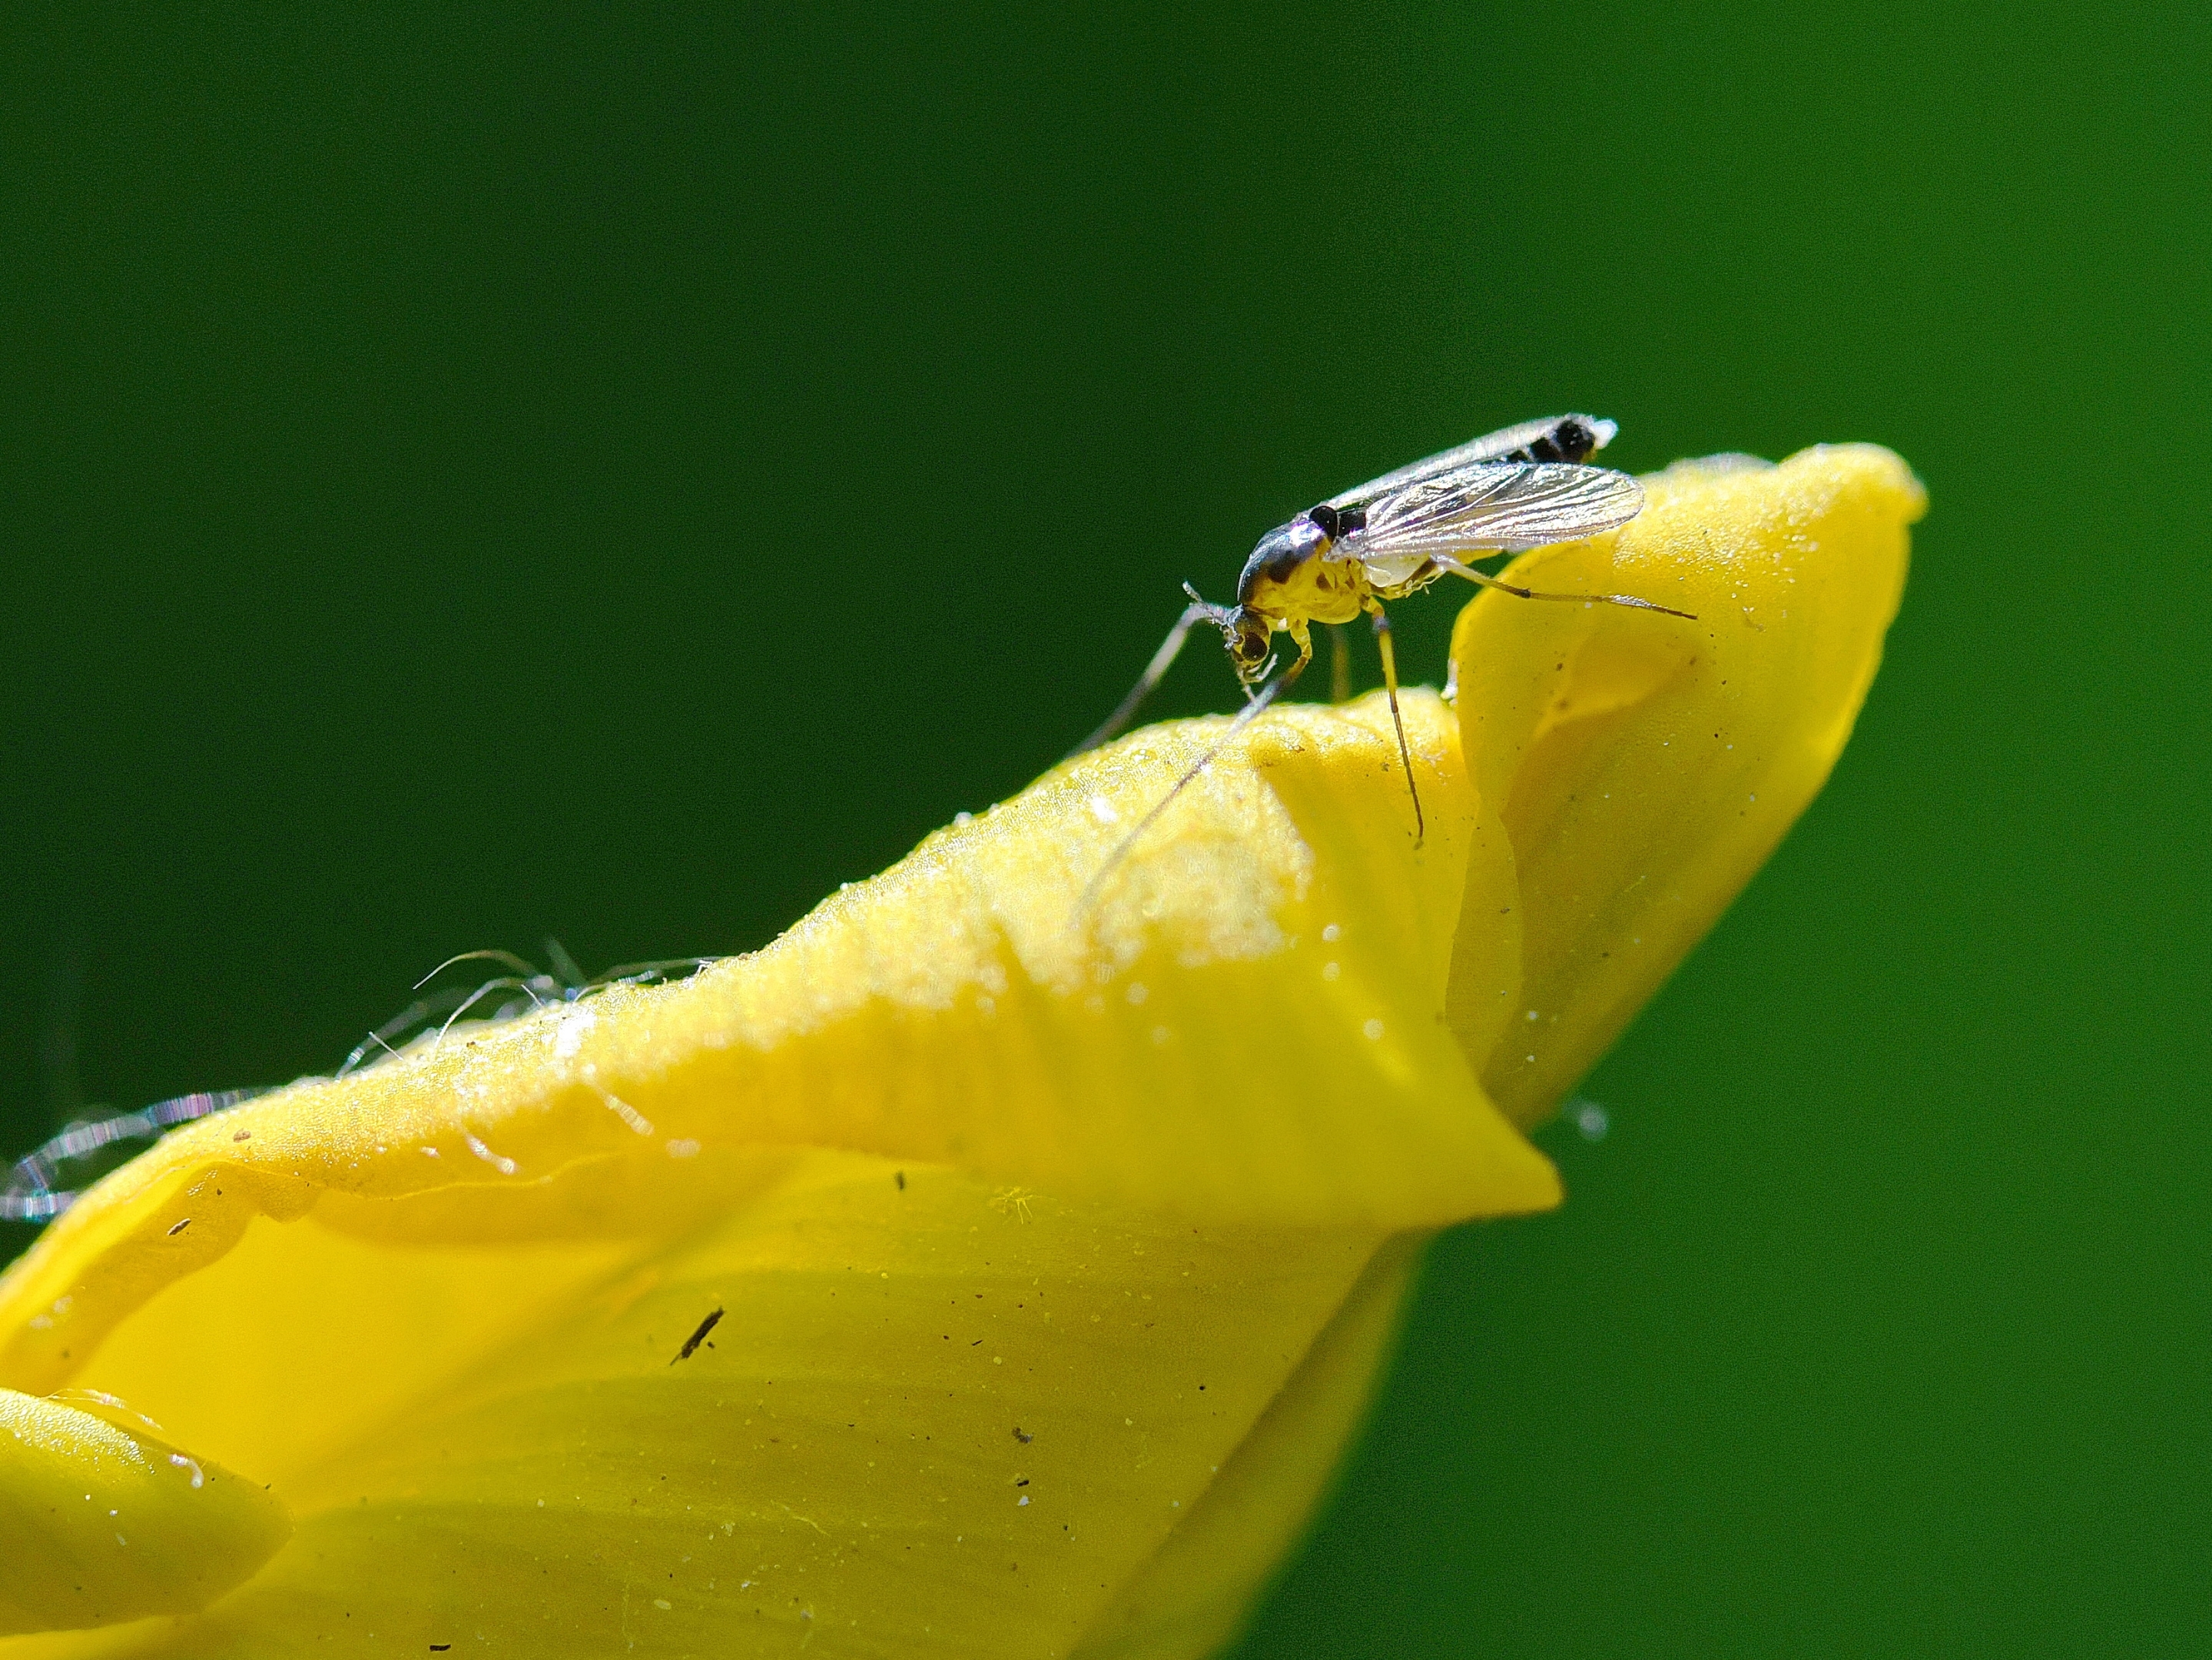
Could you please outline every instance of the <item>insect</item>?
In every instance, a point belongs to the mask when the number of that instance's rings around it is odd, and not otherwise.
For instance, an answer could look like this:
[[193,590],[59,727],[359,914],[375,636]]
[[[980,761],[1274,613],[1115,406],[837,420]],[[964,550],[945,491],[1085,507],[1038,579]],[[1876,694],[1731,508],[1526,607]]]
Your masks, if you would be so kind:
[[723,1317],[725,1310],[719,1306],[707,1315],[684,1344],[676,1357],[669,1363],[672,1366],[690,1357],[706,1340]]
[[[1691,614],[1632,595],[1540,592],[1508,583],[1468,562],[1593,535],[1628,522],[1644,505],[1642,486],[1625,473],[1585,463],[1617,433],[1615,423],[1573,414],[1522,423],[1405,466],[1310,508],[1262,536],[1242,570],[1233,607],[1208,603],[1186,583],[1190,602],[1127,696],[1075,752],[1096,747],[1119,733],[1168,672],[1192,629],[1202,622],[1217,626],[1249,700],[1227,733],[1131,833],[1132,842],[1228,741],[1298,679],[1312,659],[1311,625],[1371,618],[1376,634],[1389,699],[1413,803],[1417,845],[1425,830],[1398,704],[1395,654],[1384,604],[1419,592],[1448,574],[1524,599],[1620,605],[1695,620]],[[1295,660],[1273,678],[1275,634],[1287,634],[1297,650]]]

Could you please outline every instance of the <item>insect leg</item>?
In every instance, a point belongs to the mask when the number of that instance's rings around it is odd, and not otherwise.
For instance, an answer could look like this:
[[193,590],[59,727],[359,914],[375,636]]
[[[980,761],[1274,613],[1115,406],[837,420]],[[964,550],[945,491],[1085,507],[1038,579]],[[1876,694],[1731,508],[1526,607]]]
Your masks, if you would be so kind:
[[97,1172],[88,1170],[78,1186],[56,1186],[68,1164],[84,1159],[119,1140],[155,1138],[173,1126],[212,1114],[270,1091],[265,1089],[249,1088],[222,1091],[198,1092],[179,1097],[129,1113],[72,1125],[15,1164],[0,1189],[0,1219],[42,1222],[66,1210]]
[[1108,877],[1118,868],[1132,848],[1182,792],[1243,730],[1297,680],[1312,658],[1309,646],[1292,664],[1265,684],[1234,718],[1220,738],[1183,772],[1163,798],[1151,808],[1088,881],[1078,903],[1079,915],[1091,909]]
[[1392,632],[1382,604],[1370,595],[1364,603],[1371,617],[1382,660],[1386,690],[1415,816],[1416,826],[1415,847],[1419,847],[1425,835],[1425,819],[1419,800],[1408,745],[1401,717]]
[[589,980],[558,939],[548,935],[544,941],[552,970],[560,989],[571,994],[580,991],[589,984]]
[[1351,699],[1350,654],[1347,633],[1342,624],[1329,624],[1332,658],[1331,672],[1331,702],[1340,705]]
[[1435,555],[1430,558],[1433,565],[1476,583],[1528,599],[1606,604],[1656,611],[1689,620],[1697,620],[1695,615],[1632,595],[1557,593],[1530,590],[1504,581],[1447,556]]
[[1224,608],[1198,599],[1194,593],[1190,604],[1175,623],[1134,686],[1102,724],[1073,749],[1065,759],[1094,750],[1116,736],[1127,724],[1171,667],[1193,628],[1200,622],[1220,623]]

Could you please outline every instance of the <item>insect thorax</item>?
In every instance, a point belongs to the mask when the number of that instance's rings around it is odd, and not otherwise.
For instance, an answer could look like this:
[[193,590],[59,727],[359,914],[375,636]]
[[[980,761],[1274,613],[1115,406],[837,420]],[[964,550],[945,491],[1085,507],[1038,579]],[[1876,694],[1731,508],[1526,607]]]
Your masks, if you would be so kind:
[[1334,545],[1328,535],[1305,514],[1263,536],[1248,561],[1239,579],[1237,597],[1240,606],[1274,621],[1348,622],[1359,616],[1367,586],[1364,571],[1357,561],[1328,557]]

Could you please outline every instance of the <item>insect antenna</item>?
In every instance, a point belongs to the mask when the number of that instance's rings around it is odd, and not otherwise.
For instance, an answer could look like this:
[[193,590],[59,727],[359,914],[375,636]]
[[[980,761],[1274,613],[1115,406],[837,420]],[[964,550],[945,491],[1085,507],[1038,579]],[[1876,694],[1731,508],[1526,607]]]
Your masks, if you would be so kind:
[[1226,629],[1228,608],[1205,602],[1188,582],[1184,588],[1191,601],[1172,628],[1130,691],[1099,727],[1062,758],[1068,759],[1101,746],[1124,729],[1152,692],[1158,687],[1179,654],[1192,629],[1202,620]]
[[1309,660],[1302,656],[1287,669],[1266,684],[1234,718],[1218,739],[1179,776],[1173,787],[1142,818],[1086,884],[1078,904],[1079,915],[1093,907],[1109,876],[1117,870],[1133,846],[1182,794],[1240,733],[1300,677]]

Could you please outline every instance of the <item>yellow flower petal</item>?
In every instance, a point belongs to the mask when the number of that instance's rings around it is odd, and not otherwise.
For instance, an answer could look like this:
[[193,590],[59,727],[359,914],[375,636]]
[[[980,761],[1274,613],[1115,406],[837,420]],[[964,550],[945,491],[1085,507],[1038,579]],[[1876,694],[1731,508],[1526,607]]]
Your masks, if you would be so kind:
[[[776,1157],[750,1200],[692,1235],[632,1253],[404,1392],[380,1388],[388,1342],[365,1347],[352,1313],[377,1297],[376,1268],[403,1276],[383,1293],[422,1306],[425,1277],[465,1285],[482,1270],[478,1252],[372,1248],[308,1220],[256,1226],[228,1261],[156,1301],[115,1335],[90,1371],[195,1446],[252,1452],[270,1415],[382,1408],[374,1432],[271,1471],[299,1515],[295,1536],[252,1582],[196,1619],[118,1633],[97,1651],[194,1656],[398,1650],[487,1638],[515,1654],[743,1651],[776,1633],[822,1652],[1016,1656],[1071,1651],[1206,1496],[1369,1270],[1376,1234],[1194,1225],[1157,1213],[1011,1193],[956,1171],[821,1152]],[[1317,1485],[1337,1445],[1283,1450]],[[273,1339],[289,1331],[288,1365],[271,1369]],[[242,1341],[234,1350],[207,1339],[209,1323]]]
[[1316,1511],[1342,1450],[1364,1416],[1398,1328],[1415,1268],[1431,1235],[1400,1235],[1376,1253],[1364,1277],[1191,1515],[1094,1625],[1076,1660],[1195,1660],[1217,1651],[1237,1634],[1258,1596]]
[[0,1376],[37,1389],[65,1382],[108,1327],[170,1280],[220,1257],[256,1215],[289,1220],[333,1195],[404,1203],[351,1211],[343,1225],[414,1240],[611,1238],[665,1231],[721,1201],[719,1154],[765,1146],[825,1146],[949,1164],[1054,1192],[1170,1207],[1194,1216],[1308,1225],[1415,1227],[1548,1207],[1559,1193],[1551,1165],[1486,1103],[1441,1015],[1474,811],[1449,711],[1426,693],[1405,700],[1431,828],[1416,849],[1386,710],[1292,708],[1222,756],[1090,895],[1091,880],[1220,729],[1218,721],[1160,727],[1054,773],[1017,800],[930,840],[890,873],[834,897],[765,952],[716,965],[677,988],[623,988],[533,1018],[468,1034],[342,1081],[307,1083],[177,1133],[65,1214],[0,1284]]
[[[1380,702],[1278,710],[1222,752],[1135,844],[1130,832],[1220,735],[1221,721],[1157,727],[1076,763],[828,903],[772,947],[672,988],[620,989],[508,1025],[470,1026],[349,1079],[307,1083],[181,1131],[92,1191],[0,1280],[0,1383],[43,1391],[77,1379],[157,1414],[231,1503],[177,1511],[164,1585],[102,1581],[80,1607],[46,1581],[76,1536],[29,1506],[0,1584],[24,1627],[199,1608],[100,1632],[0,1639],[0,1656],[272,1654],[495,1640],[520,1655],[811,1646],[815,1653],[1200,1655],[1226,1638],[1315,1503],[1371,1388],[1425,1229],[1553,1203],[1557,1180],[1477,1079],[1531,1119],[1587,1064],[1742,882],[1826,773],[1864,691],[1896,594],[1917,486],[1886,453],[1843,449],[1757,471],[1678,471],[1653,481],[1647,514],[1618,537],[1517,565],[1542,585],[1626,590],[1699,611],[1699,623],[1484,598],[1462,622],[1457,715],[1425,692],[1405,700],[1430,832],[1416,848],[1395,739]],[[35,1495],[107,1448],[107,1420],[29,1401],[50,1462],[0,1480],[0,1493]],[[263,1481],[297,1517],[252,1508]]]
[[283,1542],[289,1529],[283,1506],[267,1493],[212,1463],[189,1456],[125,1416],[0,1390],[0,1634],[102,1626],[151,1615],[195,1612],[252,1575]]
[[[1902,593],[1910,526],[1924,512],[1925,493],[1899,458],[1872,445],[1811,448],[1774,467],[1736,457],[1683,465],[1646,480],[1648,506],[1613,534],[1532,553],[1513,564],[1510,580],[1541,590],[1626,593],[1696,613],[1697,623],[1611,607],[1539,604],[1486,593],[1462,612],[1453,642],[1463,741],[1484,801],[1511,848],[1522,897],[1518,915],[1500,918],[1471,885],[1464,906],[1451,1015],[1493,1098],[1522,1125],[1546,1117],[1738,892],[1826,780],[1851,730]],[[1492,946],[1478,962],[1470,946],[1517,932],[1517,947]]]
[[[1096,1628],[1126,1650],[1143,1629],[1222,1629],[1317,1494],[1369,1384],[1410,1246],[1361,1280],[1391,1227],[1550,1203],[1552,1170],[1486,1103],[1441,1014],[1471,803],[1448,710],[1425,696],[1408,700],[1431,830],[1417,851],[1388,716],[1375,706],[1291,711],[1224,754],[1103,879],[1097,873],[1223,725],[1160,728],[1073,767],[829,904],[771,949],[669,989],[619,991],[499,1028],[457,1028],[439,1047],[337,1083],[310,1083],[183,1129],[82,1200],[0,1283],[0,1346],[9,1381],[46,1388],[80,1377],[160,1415],[185,1446],[274,1483],[301,1518],[295,1540],[245,1587],[192,1622],[97,1639],[150,1653],[225,1653],[370,1630],[428,1642],[487,1618],[556,1653],[638,1638],[682,1651],[739,1617],[817,1631],[825,1652],[860,1640],[959,1654],[1072,1647]],[[675,1352],[713,1308],[724,1316],[688,1359]]]

